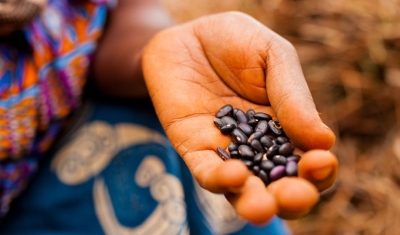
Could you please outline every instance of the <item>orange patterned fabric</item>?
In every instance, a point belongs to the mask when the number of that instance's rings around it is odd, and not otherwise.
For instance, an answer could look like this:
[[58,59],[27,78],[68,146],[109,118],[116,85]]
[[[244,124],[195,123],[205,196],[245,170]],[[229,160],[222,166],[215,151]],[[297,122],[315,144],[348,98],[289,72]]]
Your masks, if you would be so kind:
[[49,0],[48,4],[37,18],[19,34],[14,34],[10,40],[0,40],[0,215],[5,214],[11,201],[22,189],[27,183],[29,178],[35,170],[41,154],[47,150],[60,129],[61,122],[79,103],[82,89],[85,83],[91,56],[101,35],[105,21],[109,0],[74,1],[70,0]]

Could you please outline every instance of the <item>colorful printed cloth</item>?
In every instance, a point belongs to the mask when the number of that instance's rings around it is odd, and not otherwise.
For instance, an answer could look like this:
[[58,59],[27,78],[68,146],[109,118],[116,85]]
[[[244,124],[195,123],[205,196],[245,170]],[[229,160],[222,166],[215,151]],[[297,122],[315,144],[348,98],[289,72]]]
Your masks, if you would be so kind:
[[61,122],[79,103],[82,88],[85,83],[90,57],[96,46],[96,42],[101,35],[110,1],[104,0],[71,1],[65,0],[49,0],[48,5],[41,14],[18,35],[13,38],[0,40],[0,218],[7,212],[11,200],[17,196],[26,185],[29,179],[36,170],[38,160],[43,152],[47,150],[60,128]]
[[121,235],[265,235],[291,235],[289,228],[283,219],[275,218],[264,226],[249,224],[238,216],[223,194],[214,194],[202,188],[192,176],[183,160],[175,151],[168,139],[158,119],[150,99],[124,102],[102,98],[91,97],[91,94],[102,96],[98,91],[85,90],[85,99],[78,111],[74,113],[68,130],[41,159],[39,169],[22,195],[15,200],[11,209],[0,227],[0,234],[15,235],[90,235],[94,234]]

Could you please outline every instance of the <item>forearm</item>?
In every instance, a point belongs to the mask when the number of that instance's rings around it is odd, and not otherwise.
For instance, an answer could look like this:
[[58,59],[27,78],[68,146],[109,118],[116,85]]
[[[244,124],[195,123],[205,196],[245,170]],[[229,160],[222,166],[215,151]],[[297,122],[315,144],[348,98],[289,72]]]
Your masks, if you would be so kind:
[[106,30],[100,42],[91,67],[91,73],[97,87],[107,94],[118,97],[135,98],[142,97],[147,95],[147,91],[143,76],[141,65],[141,57],[142,49],[153,36],[159,31],[172,25],[173,21],[160,3],[160,0],[119,0],[118,5],[110,13]]

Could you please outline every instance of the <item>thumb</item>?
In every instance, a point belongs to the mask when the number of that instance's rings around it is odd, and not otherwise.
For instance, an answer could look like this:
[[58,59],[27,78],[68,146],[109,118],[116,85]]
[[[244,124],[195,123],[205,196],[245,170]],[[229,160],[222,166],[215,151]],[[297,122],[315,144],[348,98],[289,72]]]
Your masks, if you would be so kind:
[[332,130],[327,127],[322,121],[317,110],[303,74],[295,48],[287,41],[280,39],[276,41],[272,40],[267,58],[266,86],[270,102],[275,112],[282,127],[290,139],[302,150],[319,149],[330,149],[335,141],[335,136]]

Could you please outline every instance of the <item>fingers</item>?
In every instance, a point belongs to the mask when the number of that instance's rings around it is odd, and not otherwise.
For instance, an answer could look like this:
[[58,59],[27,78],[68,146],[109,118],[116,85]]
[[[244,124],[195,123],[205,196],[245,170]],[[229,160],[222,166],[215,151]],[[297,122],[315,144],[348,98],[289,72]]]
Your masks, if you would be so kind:
[[250,176],[247,180],[245,184],[237,194],[226,194],[226,198],[232,205],[235,209],[238,215],[244,219],[254,224],[258,225],[262,225],[269,222],[276,214],[278,210],[277,204],[275,199],[272,194],[267,191],[263,182],[255,176]]
[[337,177],[338,171],[338,160],[333,154],[328,151],[322,150],[312,150],[303,154],[301,160],[298,165],[298,173],[299,177],[303,178],[309,181],[314,184],[317,189],[321,192],[327,189],[332,186],[335,181]]
[[299,177],[286,177],[272,183],[268,187],[268,189],[275,199],[278,209],[278,216],[285,219],[297,219],[307,215],[319,199],[319,192],[323,191],[332,186],[336,179],[338,166],[338,162],[335,156],[328,151],[324,150],[313,150],[303,154],[298,166],[299,166]]
[[268,222],[276,215],[284,219],[297,219],[307,215],[319,199],[319,193],[317,190],[311,183],[304,179],[295,177],[286,177],[272,183],[266,188],[260,179],[255,176],[250,176],[239,192],[226,194],[227,199],[235,209],[238,215],[250,222],[257,225],[262,225]]
[[234,194],[227,195],[227,198],[235,208],[239,215],[253,223],[260,224],[267,222],[275,214],[284,219],[297,219],[307,215],[319,199],[319,192],[323,191],[332,186],[337,176],[338,162],[335,156],[328,151],[324,150],[313,150],[303,154],[299,166],[299,177],[285,177],[270,184],[266,189],[262,182],[256,176],[250,176],[241,189]]
[[268,190],[273,196],[276,200],[278,211],[277,215],[282,218],[287,219],[297,219],[302,217],[307,214],[318,201],[319,199],[319,194],[317,190],[311,183],[306,180],[301,178],[291,177],[286,177],[274,182],[269,185]]
[[[241,188],[245,183],[250,174],[250,173],[244,164],[239,161],[234,159],[226,161],[225,162],[218,158],[212,150],[207,152],[195,152],[188,155],[191,159],[187,164],[197,182],[205,189],[215,193],[226,193],[230,190],[234,191],[237,188]],[[203,159],[197,163],[199,164],[195,164],[197,158],[200,157]],[[203,156],[195,156],[197,155],[201,155]]]

